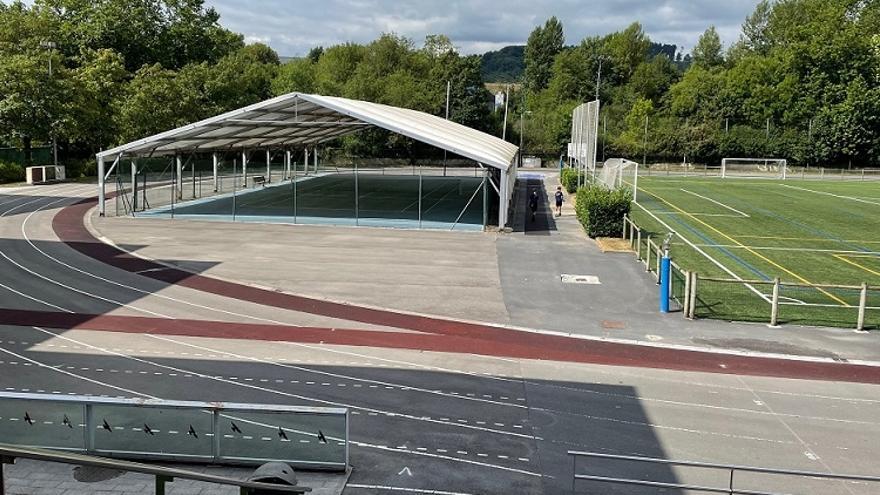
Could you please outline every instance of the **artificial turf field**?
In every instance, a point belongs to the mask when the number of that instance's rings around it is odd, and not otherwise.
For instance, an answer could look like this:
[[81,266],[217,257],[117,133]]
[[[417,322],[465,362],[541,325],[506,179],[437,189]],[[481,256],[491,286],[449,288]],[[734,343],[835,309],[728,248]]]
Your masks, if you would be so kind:
[[[844,326],[855,326],[860,291],[856,289],[795,287],[784,283],[849,285],[858,286],[864,282],[878,289],[868,291],[867,327],[877,328],[880,324],[880,181],[837,181],[650,177],[639,176],[637,201],[631,215],[636,224],[658,241],[671,229],[677,233],[671,244],[671,256],[683,269],[697,272],[701,278],[720,278],[770,281],[779,276],[783,284],[780,291],[780,321],[790,323]],[[698,285],[697,316],[750,321],[767,321],[770,309],[768,299],[773,285],[751,285],[701,281]]]
[[[249,189],[230,194],[178,204],[174,209],[174,216],[204,219],[291,223],[382,226],[386,227],[455,229],[460,230],[483,230],[484,206],[482,177],[464,176],[423,176],[421,180],[421,202],[418,175],[398,175],[360,174],[356,181],[353,173],[329,173],[321,175],[298,178],[295,182],[288,181],[263,188]],[[165,216],[170,214],[171,207],[151,210],[146,216]]]

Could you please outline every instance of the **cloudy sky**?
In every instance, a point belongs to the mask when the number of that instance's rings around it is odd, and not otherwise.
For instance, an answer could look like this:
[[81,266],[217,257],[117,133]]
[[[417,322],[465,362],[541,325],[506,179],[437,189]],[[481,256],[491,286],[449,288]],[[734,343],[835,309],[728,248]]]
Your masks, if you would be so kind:
[[420,44],[427,34],[447,34],[462,53],[480,53],[513,44],[524,44],[530,31],[554,14],[563,22],[567,44],[574,44],[586,36],[616,31],[635,21],[639,21],[653,40],[685,47],[689,51],[699,35],[710,25],[716,25],[726,46],[736,40],[743,20],[754,8],[759,0],[408,0],[206,0],[220,12],[223,25],[246,36],[247,40],[267,43],[283,56],[300,56],[316,45],[328,46],[348,41],[363,43],[375,39],[381,32],[394,32],[408,37]]

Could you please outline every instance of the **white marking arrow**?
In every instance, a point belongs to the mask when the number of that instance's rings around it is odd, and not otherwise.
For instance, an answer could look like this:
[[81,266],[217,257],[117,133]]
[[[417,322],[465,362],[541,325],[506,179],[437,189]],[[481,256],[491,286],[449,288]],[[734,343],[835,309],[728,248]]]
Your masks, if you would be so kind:
[[404,467],[398,474],[399,477],[405,473],[406,475],[411,477],[412,476],[412,472],[411,471],[408,467]]

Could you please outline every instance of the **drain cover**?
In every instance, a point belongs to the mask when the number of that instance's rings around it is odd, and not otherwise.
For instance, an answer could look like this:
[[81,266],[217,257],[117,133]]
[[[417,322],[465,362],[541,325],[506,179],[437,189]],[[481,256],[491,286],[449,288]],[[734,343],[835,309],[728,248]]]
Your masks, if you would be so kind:
[[125,474],[125,471],[113,469],[88,466],[79,466],[74,469],[74,479],[80,482],[85,482],[90,483],[106,481],[119,477]]
[[582,275],[562,274],[561,279],[562,283],[579,284],[584,284],[597,285],[601,284],[598,277],[593,275]]

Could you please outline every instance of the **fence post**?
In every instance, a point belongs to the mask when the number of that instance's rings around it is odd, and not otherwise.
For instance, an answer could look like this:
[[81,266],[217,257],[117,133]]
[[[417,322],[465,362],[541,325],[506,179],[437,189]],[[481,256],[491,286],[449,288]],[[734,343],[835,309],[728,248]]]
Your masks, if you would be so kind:
[[636,251],[636,256],[637,260],[641,260],[641,240],[642,234],[641,229],[637,230]]
[[691,280],[691,271],[685,271],[685,284],[683,306],[683,314],[686,319],[689,314],[690,310],[689,306],[690,302]]
[[661,258],[662,258],[659,245],[658,244],[658,249],[656,259],[656,266],[657,282],[658,286],[660,284],[661,262]]
[[623,240],[626,240],[627,236],[627,229],[628,215],[624,213],[623,218],[623,229],[622,236]]
[[651,241],[651,236],[649,235],[647,236],[646,251],[646,255],[645,262],[646,272],[650,272],[650,268],[651,250],[652,252],[651,246],[652,242]]
[[868,287],[866,281],[861,284],[859,303],[857,327],[856,330],[860,331],[864,330],[865,314],[867,303],[867,289]]
[[690,292],[689,294],[690,300],[688,304],[690,311],[689,319],[695,319],[695,314],[696,296],[698,284],[698,276],[697,272],[692,272],[691,275]]
[[630,219],[630,236],[629,238],[631,246],[633,241],[634,240],[635,228],[634,221],[633,223]]
[[774,278],[774,282],[772,294],[770,326],[777,327],[778,319],[778,309],[779,297],[780,281],[779,277]]

